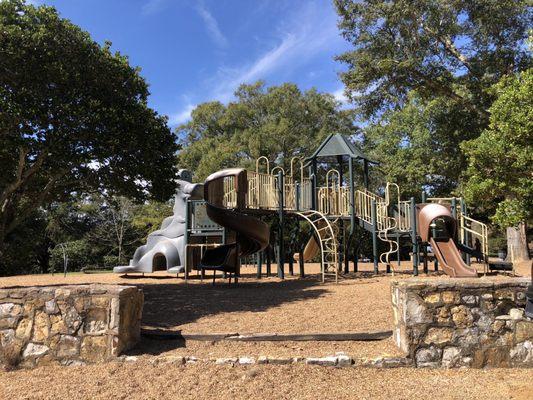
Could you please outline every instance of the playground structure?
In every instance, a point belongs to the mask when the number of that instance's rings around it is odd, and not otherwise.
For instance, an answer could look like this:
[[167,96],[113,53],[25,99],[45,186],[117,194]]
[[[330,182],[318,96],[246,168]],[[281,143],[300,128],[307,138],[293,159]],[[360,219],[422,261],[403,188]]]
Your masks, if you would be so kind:
[[[361,231],[357,226],[370,233],[372,240],[372,257],[375,274],[379,269],[379,263],[385,264],[387,272],[394,272],[393,258],[400,265],[402,248],[409,246],[412,250],[413,273],[417,275],[422,260],[424,272],[428,272],[428,246],[433,251],[436,269],[441,265],[444,272],[453,277],[478,276],[470,265],[470,255],[475,254],[484,261],[486,270],[488,262],[488,234],[486,225],[469,217],[463,200],[456,198],[426,198],[422,194],[422,203],[417,204],[414,199],[403,200],[398,184],[388,182],[379,194],[369,190],[369,168],[377,163],[370,159],[345,136],[332,133],[309,158],[292,157],[288,171],[279,166],[270,167],[269,159],[264,156],[257,158],[254,171],[237,168],[226,169],[210,175],[203,184],[193,184],[190,171],[180,170],[173,216],[164,220],[161,228],[148,236],[147,244],[138,248],[128,266],[120,266],[113,269],[116,273],[165,271],[177,274],[184,272],[186,280],[191,270],[218,270],[239,277],[241,258],[260,252],[258,259],[258,278],[261,274],[263,250],[272,245],[269,227],[259,218],[266,216],[277,216],[276,248],[279,278],[284,278],[284,265],[287,260],[292,270],[293,261],[299,261],[302,274],[304,262],[319,258],[323,282],[329,276],[337,280],[340,272],[349,273],[349,255],[352,248],[354,268],[356,272]],[[286,222],[290,217],[309,223],[312,234],[303,251],[287,255],[283,238]],[[481,251],[477,255],[470,245],[473,238],[480,239]],[[386,251],[379,252],[379,241],[386,244]]]
[[[269,159],[263,156],[257,159],[255,171],[236,168],[219,171],[206,180],[204,197],[207,203],[207,214],[214,221],[236,233],[233,244],[242,250],[236,251],[231,261],[235,266],[231,271],[237,271],[237,255],[244,256],[264,249],[268,244],[267,233],[258,218],[262,215],[278,215],[277,247],[278,277],[284,278],[285,251],[283,238],[286,219],[294,217],[308,221],[314,233],[304,250],[297,258],[300,263],[310,260],[319,253],[323,282],[328,275],[337,279],[344,263],[344,273],[349,271],[348,248],[356,242],[356,224],[372,234],[374,270],[377,274],[380,261],[386,265],[388,272],[394,271],[391,259],[395,257],[399,265],[401,244],[407,242],[412,247],[413,273],[417,276],[422,252],[424,271],[428,272],[427,246],[431,245],[437,261],[448,275],[456,277],[477,276],[477,272],[470,266],[470,256],[475,251],[469,246],[471,238],[476,237],[481,241],[482,250],[480,256],[486,264],[488,260],[487,226],[467,216],[465,203],[462,199],[424,198],[422,204],[416,204],[414,198],[402,200],[399,186],[388,182],[382,195],[369,191],[369,166],[377,163],[368,158],[346,136],[331,134],[311,156],[305,159],[293,157],[290,162],[290,170],[286,171],[279,165],[271,169]],[[356,163],[362,164],[362,187],[356,180]],[[380,240],[390,246],[387,251],[378,254],[378,244]],[[261,262],[258,262],[258,276],[261,276]],[[357,270],[357,251],[353,266]],[[330,168],[333,162],[337,168]]]
[[[184,266],[197,263],[206,249],[218,246],[224,242],[225,229],[214,223],[207,217],[203,195],[203,184],[192,184],[192,174],[186,170],[179,170],[178,175],[176,193],[174,199],[173,215],[164,219],[160,229],[155,231],[148,235],[146,244],[137,248],[128,266],[118,266],[114,268],[114,272],[124,274],[137,272],[144,273],[151,273],[160,270],[165,270],[170,273],[178,274],[182,272],[188,273]],[[192,249],[199,250],[195,252],[189,251]]]

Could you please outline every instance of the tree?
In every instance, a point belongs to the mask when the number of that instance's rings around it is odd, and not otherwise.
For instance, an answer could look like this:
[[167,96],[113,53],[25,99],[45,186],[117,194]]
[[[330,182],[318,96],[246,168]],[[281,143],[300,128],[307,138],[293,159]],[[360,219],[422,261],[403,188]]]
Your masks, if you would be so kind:
[[532,58],[525,45],[527,30],[531,25],[531,9],[525,0],[488,1],[484,0],[427,0],[415,1],[362,0],[334,0],[340,19],[339,28],[354,48],[336,58],[349,67],[341,76],[349,96],[355,105],[359,118],[370,119],[363,133],[366,150],[379,160],[387,178],[398,181],[404,191],[411,195],[424,188],[434,195],[460,194],[458,190],[462,171],[468,166],[460,143],[478,137],[488,125],[491,105],[495,97],[490,89],[502,76],[527,69],[532,63]]
[[478,121],[469,111],[458,109],[454,102],[442,97],[427,101],[422,100],[416,91],[411,91],[404,107],[398,111],[386,111],[378,122],[364,128],[364,148],[369,155],[381,163],[381,170],[386,180],[399,184],[403,197],[420,197],[422,189],[434,196],[446,196],[456,191],[462,172],[466,166],[465,157],[459,145],[462,140],[478,136],[472,133],[479,130]]
[[54,7],[35,7],[27,5],[21,0],[0,1],[0,171],[0,252],[10,234],[36,210],[54,201],[63,201],[74,195],[95,192],[105,192],[109,195],[123,195],[136,199],[154,198],[164,200],[169,198],[174,190],[176,139],[167,126],[167,119],[147,106],[148,87],[137,68],[131,67],[126,56],[111,52],[110,43],[101,46],[90,38],[89,34],[59,16]]
[[421,0],[417,1],[403,0],[392,1],[386,0],[334,0],[340,19],[339,26],[344,37],[353,45],[353,49],[339,56],[338,60],[348,65],[348,70],[341,74],[349,95],[365,117],[376,116],[385,110],[402,106],[408,99],[407,94],[415,89],[424,100],[442,96],[475,114],[483,121],[488,121],[489,114],[488,110],[493,100],[492,94],[487,90],[503,76],[526,68],[531,65],[531,57],[526,48],[527,30],[532,24],[531,8],[526,0]]
[[529,255],[526,231],[527,221],[532,219],[533,213],[533,68],[519,74],[506,77],[493,88],[494,94],[497,98],[490,108],[490,125],[479,137],[463,144],[463,149],[468,156],[469,166],[466,174],[465,191],[468,199],[493,213],[493,221],[507,230],[508,248],[508,255],[517,260],[529,259]]
[[310,155],[328,134],[335,132],[351,135],[356,133],[351,112],[340,108],[340,104],[329,94],[320,93],[313,89],[301,93],[296,85],[287,83],[282,85],[266,88],[263,82],[248,85],[241,85],[235,93],[236,100],[226,106],[218,102],[201,103],[193,112],[191,121],[178,128],[178,135],[183,138],[183,149],[178,156],[178,165],[182,168],[187,168],[194,172],[196,179],[201,180],[211,173],[223,168],[240,166],[255,168],[255,159],[263,155],[269,157],[270,161],[281,160],[281,165],[287,170],[291,157]]

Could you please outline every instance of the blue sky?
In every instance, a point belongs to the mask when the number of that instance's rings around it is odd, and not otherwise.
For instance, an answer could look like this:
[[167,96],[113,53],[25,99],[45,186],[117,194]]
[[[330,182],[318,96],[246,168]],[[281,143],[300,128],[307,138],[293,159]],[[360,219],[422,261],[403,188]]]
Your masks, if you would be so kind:
[[231,101],[234,89],[241,83],[263,79],[270,85],[289,81],[297,83],[302,90],[315,87],[319,90],[333,93],[339,100],[343,100],[343,87],[337,75],[343,66],[333,60],[334,56],[348,49],[348,45],[341,37],[337,28],[337,18],[331,0],[30,0],[34,4],[46,4],[55,6],[61,14],[86,30],[99,42],[111,40],[113,48],[129,56],[131,64],[142,68],[142,74],[150,85],[150,105],[163,114],[168,115],[172,126],[186,121],[195,105],[210,100]]

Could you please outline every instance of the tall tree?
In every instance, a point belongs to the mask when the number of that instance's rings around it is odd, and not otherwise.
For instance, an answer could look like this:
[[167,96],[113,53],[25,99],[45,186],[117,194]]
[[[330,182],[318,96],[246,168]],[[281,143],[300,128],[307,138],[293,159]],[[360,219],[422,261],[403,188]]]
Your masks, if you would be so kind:
[[531,9],[527,0],[362,0],[334,0],[340,19],[339,26],[344,37],[353,45],[353,49],[339,56],[338,59],[349,67],[341,76],[349,94],[364,115],[368,117],[378,115],[384,110],[403,105],[407,100],[407,94],[415,89],[423,99],[432,99],[438,96],[446,97],[487,122],[493,97],[488,89],[504,75],[525,69],[531,64],[531,58],[524,45],[527,38],[527,31],[532,25]]
[[340,104],[329,94],[320,93],[313,89],[301,93],[296,85],[287,83],[282,85],[266,88],[262,81],[249,85],[241,85],[235,93],[236,100],[226,106],[218,102],[205,103],[198,106],[192,113],[191,121],[179,127],[178,132],[183,142],[183,149],[180,153],[178,163],[182,167],[194,171],[196,179],[202,179],[218,169],[237,166],[254,167],[255,159],[263,155],[269,157],[270,161],[282,160],[282,166],[288,168],[290,159],[295,155],[303,156],[311,154],[319,143],[330,133],[337,132],[350,135],[356,132],[353,122],[352,111],[340,110]]
[[527,236],[527,222],[533,218],[533,68],[514,76],[506,77],[493,88],[497,98],[490,109],[491,114],[490,125],[478,138],[463,144],[463,148],[469,159],[465,192],[470,200],[480,205],[493,214],[493,220],[502,227],[507,229],[508,247],[508,256],[518,260],[529,259]]
[[0,1],[0,171],[0,251],[10,233],[38,208],[52,201],[67,199],[70,195],[97,191],[143,199],[150,195],[164,200],[173,194],[174,159],[177,148],[175,137],[168,127],[166,119],[147,106],[148,88],[138,69],[130,66],[127,57],[111,51],[109,42],[102,47],[77,26],[59,16],[54,8],[45,6],[35,7],[26,4],[21,0]]
[[382,163],[381,170],[385,178],[400,185],[404,197],[420,197],[422,189],[434,196],[447,196],[457,190],[457,186],[466,164],[466,159],[459,145],[463,140],[476,137],[479,130],[479,120],[471,113],[461,108],[454,102],[441,96],[429,101],[424,101],[415,90],[408,95],[408,100],[402,109],[385,112],[378,123],[368,125],[364,130],[364,147],[371,156]]

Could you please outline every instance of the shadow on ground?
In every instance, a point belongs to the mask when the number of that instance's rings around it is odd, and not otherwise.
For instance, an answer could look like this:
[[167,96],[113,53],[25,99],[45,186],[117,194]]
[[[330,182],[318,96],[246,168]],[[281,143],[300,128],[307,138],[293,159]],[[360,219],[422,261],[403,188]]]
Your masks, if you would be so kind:
[[144,292],[145,300],[143,312],[143,325],[176,329],[183,325],[193,322],[205,316],[242,311],[258,312],[287,303],[317,298],[327,293],[327,288],[317,281],[309,279],[299,280],[248,282],[242,280],[236,285],[229,285],[225,282],[219,280],[215,286],[205,281],[201,284],[194,283],[188,284],[148,284],[144,283],[138,285]]

